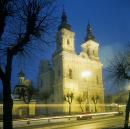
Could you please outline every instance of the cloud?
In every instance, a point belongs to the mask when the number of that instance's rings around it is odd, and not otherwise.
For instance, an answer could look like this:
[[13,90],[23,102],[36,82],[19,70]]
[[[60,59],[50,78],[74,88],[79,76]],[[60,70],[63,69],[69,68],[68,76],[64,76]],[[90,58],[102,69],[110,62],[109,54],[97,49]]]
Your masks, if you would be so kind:
[[123,50],[124,48],[124,46],[120,43],[114,43],[112,44],[108,44],[104,46],[101,46],[100,49],[99,56],[100,54],[100,59],[103,65],[103,68],[105,68],[109,66],[109,63],[113,57],[115,55],[119,52]]

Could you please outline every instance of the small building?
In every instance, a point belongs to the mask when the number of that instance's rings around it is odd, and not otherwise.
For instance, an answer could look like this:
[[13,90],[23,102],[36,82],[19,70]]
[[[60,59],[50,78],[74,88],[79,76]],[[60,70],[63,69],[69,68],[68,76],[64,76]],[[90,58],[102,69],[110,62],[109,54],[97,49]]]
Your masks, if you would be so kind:
[[28,90],[29,86],[32,86],[31,81],[32,80],[29,80],[25,79],[25,73],[24,75],[23,71],[19,71],[21,72],[18,75],[18,84],[15,86],[13,94],[13,116],[20,117],[25,117],[34,116],[35,114],[36,101],[31,98],[31,99],[28,103],[28,99],[27,101],[28,98],[25,95],[26,90]]
[[22,90],[26,91],[26,90],[30,85],[31,87],[31,80],[29,80],[25,79],[25,75],[23,71],[21,70],[18,75],[18,83],[15,87],[13,93],[14,100],[15,99],[19,99],[20,96],[21,98],[20,93],[22,93]]

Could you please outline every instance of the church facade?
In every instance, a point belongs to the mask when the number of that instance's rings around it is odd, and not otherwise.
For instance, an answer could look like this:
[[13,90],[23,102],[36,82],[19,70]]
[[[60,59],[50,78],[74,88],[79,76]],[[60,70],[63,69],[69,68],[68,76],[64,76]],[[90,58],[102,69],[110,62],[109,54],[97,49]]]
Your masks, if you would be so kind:
[[[81,50],[80,54],[76,54],[75,49],[74,37],[75,35],[67,21],[67,17],[64,11],[63,11],[61,19],[61,23],[58,28],[58,31],[56,35],[56,49],[52,57],[52,65],[47,61],[41,61],[40,71],[38,80],[39,82],[39,90],[41,94],[48,91],[52,91],[50,97],[49,95],[48,103],[54,104],[58,106],[59,107],[54,109],[54,112],[62,112],[66,113],[69,109],[67,105],[71,105],[71,112],[101,112],[105,109],[103,108],[104,102],[104,91],[102,75],[102,68],[103,66],[99,59],[98,51],[99,49],[99,44],[95,39],[92,32],[92,28],[90,24],[88,24],[87,29],[87,34],[85,38],[84,42],[81,46]],[[72,101],[70,103],[66,100],[68,100]]]

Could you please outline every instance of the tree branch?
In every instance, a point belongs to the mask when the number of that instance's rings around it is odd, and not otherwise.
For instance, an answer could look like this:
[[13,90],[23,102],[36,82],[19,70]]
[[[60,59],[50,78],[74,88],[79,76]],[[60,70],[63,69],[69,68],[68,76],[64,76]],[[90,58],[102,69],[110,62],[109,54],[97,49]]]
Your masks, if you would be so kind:
[[14,12],[13,9],[13,5],[12,7],[13,0],[0,0],[0,40],[2,36],[3,35],[6,24],[4,23],[6,23],[6,19],[8,16],[12,16]]
[[0,67],[0,77],[2,81],[4,80],[5,76],[4,72],[3,71],[1,65]]
[[11,51],[13,55],[15,55],[19,52],[23,50],[23,48],[30,40],[30,35],[32,34],[28,33],[27,34],[26,32],[24,36],[17,40],[17,44],[16,45],[12,47]]

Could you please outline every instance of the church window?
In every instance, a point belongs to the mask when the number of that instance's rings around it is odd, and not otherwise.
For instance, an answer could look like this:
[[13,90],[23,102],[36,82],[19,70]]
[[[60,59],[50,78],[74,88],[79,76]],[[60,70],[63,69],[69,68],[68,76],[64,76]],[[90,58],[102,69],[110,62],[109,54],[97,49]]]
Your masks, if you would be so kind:
[[67,45],[71,44],[70,43],[68,39],[67,40]]
[[72,79],[72,69],[69,69],[69,79]]

